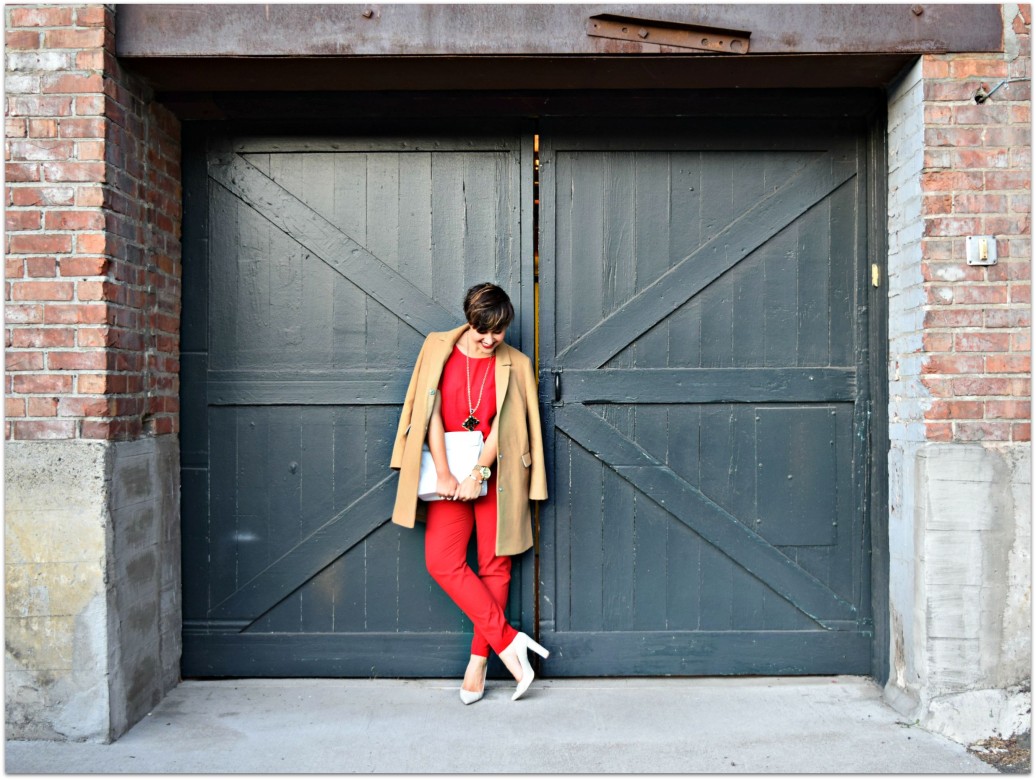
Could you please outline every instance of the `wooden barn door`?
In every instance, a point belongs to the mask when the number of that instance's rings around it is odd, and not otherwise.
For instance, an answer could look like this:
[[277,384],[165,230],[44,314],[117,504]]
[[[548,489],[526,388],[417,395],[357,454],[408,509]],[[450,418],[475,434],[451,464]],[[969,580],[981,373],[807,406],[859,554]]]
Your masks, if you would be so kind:
[[852,124],[767,118],[755,120],[554,121],[541,127],[540,384],[550,442],[551,501],[541,509],[539,628],[542,642],[554,651],[543,670],[549,675],[869,673],[871,635],[867,514],[868,403],[865,130]]
[[[210,138],[188,162],[185,187],[192,220],[185,235],[185,304],[183,338],[183,675],[188,676],[440,676],[457,674],[467,656],[471,625],[428,576],[423,561],[423,524],[411,532],[389,523],[396,481],[387,464],[412,363],[426,333],[462,323],[462,295],[469,284],[492,279],[511,291],[518,314],[507,340],[531,352],[532,306],[523,300],[523,266],[528,265],[531,291],[531,224],[522,225],[522,199],[531,203],[531,136],[523,148],[517,129],[443,133],[410,126],[401,131],[364,135]],[[532,631],[531,567],[516,561],[508,618]]]

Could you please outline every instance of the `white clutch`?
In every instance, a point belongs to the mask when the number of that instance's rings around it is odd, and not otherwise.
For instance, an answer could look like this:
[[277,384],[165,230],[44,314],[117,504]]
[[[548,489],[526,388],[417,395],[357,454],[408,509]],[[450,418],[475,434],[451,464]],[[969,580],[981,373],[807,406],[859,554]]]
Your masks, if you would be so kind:
[[[451,473],[460,481],[467,477],[476,465],[483,448],[484,441],[482,431],[467,431],[445,432],[445,439],[447,459]],[[441,500],[437,491],[437,475],[434,462],[426,442],[422,449],[418,494],[418,499],[429,502]],[[480,497],[487,494],[487,484],[485,480],[481,484]]]

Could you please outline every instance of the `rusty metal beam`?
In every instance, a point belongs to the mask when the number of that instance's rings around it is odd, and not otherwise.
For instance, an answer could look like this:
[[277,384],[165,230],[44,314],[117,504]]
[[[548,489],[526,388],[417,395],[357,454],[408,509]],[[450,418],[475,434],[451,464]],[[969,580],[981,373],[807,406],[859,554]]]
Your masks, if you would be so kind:
[[648,42],[678,48],[692,49],[716,53],[744,55],[749,51],[751,31],[733,30],[697,25],[682,24],[607,14],[591,16],[587,21],[587,34],[592,36],[638,42]]
[[694,25],[751,32],[751,53],[745,56],[822,54],[984,52],[1002,50],[1002,14],[998,4],[852,4],[655,4],[607,5],[551,4],[450,5],[406,4],[285,4],[281,5],[117,4],[116,43],[118,56],[130,58],[175,57],[499,56],[592,56],[697,55],[701,53],[644,40],[617,40],[586,35],[588,17],[603,14],[636,17],[664,24]]

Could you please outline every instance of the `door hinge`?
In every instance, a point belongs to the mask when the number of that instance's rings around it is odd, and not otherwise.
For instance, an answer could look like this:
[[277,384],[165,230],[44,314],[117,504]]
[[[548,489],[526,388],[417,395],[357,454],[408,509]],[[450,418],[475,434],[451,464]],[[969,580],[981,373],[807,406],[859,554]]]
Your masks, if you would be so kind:
[[876,263],[872,263],[871,268],[871,280],[872,286],[876,288],[881,286],[881,271],[880,266]]

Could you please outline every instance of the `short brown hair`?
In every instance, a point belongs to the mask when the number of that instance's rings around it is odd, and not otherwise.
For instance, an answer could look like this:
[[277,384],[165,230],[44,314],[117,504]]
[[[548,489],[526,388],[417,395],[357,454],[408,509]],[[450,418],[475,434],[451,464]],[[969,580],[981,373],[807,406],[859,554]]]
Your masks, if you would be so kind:
[[469,325],[478,333],[496,332],[506,329],[514,319],[514,310],[509,298],[502,288],[489,282],[474,285],[466,293],[463,306],[465,316]]

